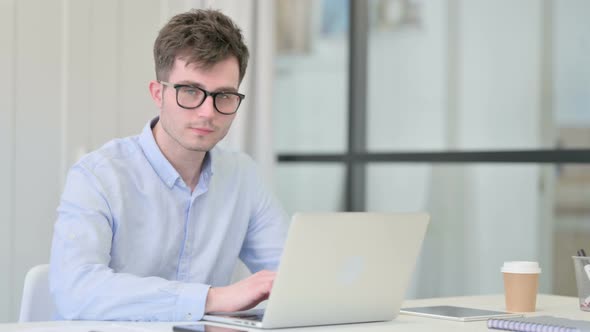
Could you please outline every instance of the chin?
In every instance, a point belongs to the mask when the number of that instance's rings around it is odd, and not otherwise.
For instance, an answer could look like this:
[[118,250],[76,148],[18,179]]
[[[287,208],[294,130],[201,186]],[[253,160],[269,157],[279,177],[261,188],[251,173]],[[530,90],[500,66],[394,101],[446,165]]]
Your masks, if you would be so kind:
[[206,145],[202,144],[196,144],[190,145],[190,144],[185,146],[186,149],[191,151],[198,152],[207,152],[211,150],[215,145],[215,144]]
[[205,146],[196,146],[192,147],[189,147],[186,149],[195,152],[206,152],[210,151],[213,147],[214,146],[208,147],[210,146],[203,147]]
[[210,150],[216,145],[217,141],[198,139],[185,139],[181,144],[183,148],[190,151],[201,152],[206,152]]

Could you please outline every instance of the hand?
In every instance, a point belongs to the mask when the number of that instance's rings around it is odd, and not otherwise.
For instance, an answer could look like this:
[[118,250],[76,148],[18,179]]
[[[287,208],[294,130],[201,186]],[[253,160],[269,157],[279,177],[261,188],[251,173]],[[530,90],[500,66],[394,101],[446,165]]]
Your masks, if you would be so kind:
[[251,309],[264,300],[268,299],[277,272],[267,271],[260,271],[241,281],[225,287],[211,288],[208,293],[205,308],[205,313],[222,311],[223,312],[231,312]]

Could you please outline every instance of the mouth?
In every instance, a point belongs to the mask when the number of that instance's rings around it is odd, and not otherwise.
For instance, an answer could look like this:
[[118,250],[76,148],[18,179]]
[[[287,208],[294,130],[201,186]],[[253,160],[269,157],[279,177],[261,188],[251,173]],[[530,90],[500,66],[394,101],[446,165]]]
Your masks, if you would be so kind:
[[196,127],[198,128],[189,127],[189,130],[194,133],[200,135],[207,135],[213,133],[214,131],[213,129],[204,127]]

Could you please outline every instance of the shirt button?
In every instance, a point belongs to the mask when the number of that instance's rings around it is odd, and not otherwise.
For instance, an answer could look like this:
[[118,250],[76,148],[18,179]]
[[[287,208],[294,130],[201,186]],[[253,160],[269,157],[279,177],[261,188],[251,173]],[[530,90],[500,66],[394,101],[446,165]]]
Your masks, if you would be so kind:
[[191,320],[192,318],[192,314],[190,313],[188,313],[185,317],[186,320]]
[[76,236],[74,233],[70,233],[69,236],[70,239],[73,240],[77,237]]

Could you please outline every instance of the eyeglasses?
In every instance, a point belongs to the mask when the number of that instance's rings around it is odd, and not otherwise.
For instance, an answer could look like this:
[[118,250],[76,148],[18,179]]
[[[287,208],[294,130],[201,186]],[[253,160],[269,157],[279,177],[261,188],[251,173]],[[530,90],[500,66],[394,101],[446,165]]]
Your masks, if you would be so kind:
[[214,107],[219,114],[230,115],[236,113],[245,95],[235,92],[227,92],[223,91],[217,92],[210,92],[197,86],[182,84],[175,84],[163,81],[159,81],[162,85],[174,88],[176,91],[176,99],[178,106],[187,109],[194,109],[200,107],[208,96],[212,96],[214,103]]

